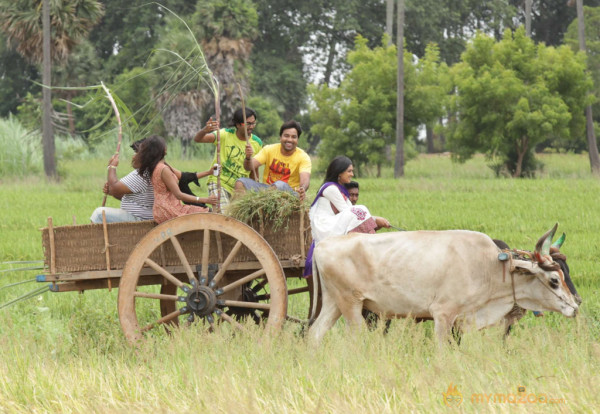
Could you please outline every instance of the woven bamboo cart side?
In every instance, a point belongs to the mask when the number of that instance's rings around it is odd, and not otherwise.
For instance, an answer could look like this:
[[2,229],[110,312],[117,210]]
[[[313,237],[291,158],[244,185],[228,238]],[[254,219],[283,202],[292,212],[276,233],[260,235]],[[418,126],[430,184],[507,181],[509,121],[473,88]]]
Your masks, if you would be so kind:
[[[45,267],[50,275],[72,274],[82,272],[107,271],[107,275],[119,276],[117,270],[123,269],[131,252],[142,238],[157,225],[154,221],[120,223],[94,224],[61,226],[53,227],[49,221],[49,226],[42,229],[42,240]],[[310,229],[305,226],[309,221],[298,212],[292,215],[286,225],[276,230],[267,220],[262,226],[258,223],[250,223],[251,227],[261,234],[273,249],[284,268],[303,268],[306,251],[311,242]],[[180,241],[183,249],[191,264],[201,264],[204,233],[200,230],[180,236]],[[179,263],[177,252],[169,245],[152,255],[152,260],[165,266],[175,265]],[[235,238],[225,237],[220,240],[211,240],[211,244],[218,243],[227,251],[235,244]],[[234,260],[239,263],[251,261],[254,256],[243,247]],[[218,249],[211,249],[210,262],[218,262]],[[106,254],[108,248],[110,255]]]
[[[46,268],[55,270],[49,273],[64,273],[103,270],[107,270],[104,231],[102,223],[70,226],[48,227],[42,229],[42,242],[44,253],[44,263]],[[152,221],[143,221],[141,222],[111,223],[106,225],[110,255],[110,269],[122,269],[131,251],[142,237],[157,224]]]

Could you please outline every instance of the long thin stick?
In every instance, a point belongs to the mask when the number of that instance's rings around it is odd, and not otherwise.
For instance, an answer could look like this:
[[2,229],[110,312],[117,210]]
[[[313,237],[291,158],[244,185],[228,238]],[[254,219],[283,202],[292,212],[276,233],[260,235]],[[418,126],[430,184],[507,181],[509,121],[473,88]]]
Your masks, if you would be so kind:
[[23,300],[29,299],[36,296],[46,292],[46,291],[50,290],[49,286],[45,286],[38,289],[36,289],[25,294],[4,304],[0,304],[0,309],[2,309],[20,301]]
[[[220,168],[221,164],[220,153],[220,146],[221,142],[220,137],[220,129],[217,129],[217,146],[216,150],[217,158],[217,164],[219,165],[217,179],[217,191],[218,199],[216,209],[217,212],[221,212],[221,202],[220,204],[221,196],[221,191]],[[220,125],[220,97],[219,84],[217,78],[213,75],[212,77],[215,83],[215,112],[217,123],[217,125]]]
[[[249,137],[247,131],[247,124],[244,97],[241,87],[239,83],[237,83],[238,88],[240,96],[242,108],[242,112],[244,125],[244,134],[246,142],[246,145],[249,145]],[[258,174],[253,167],[252,171],[255,181],[258,181]]]
[[[104,90],[108,98],[115,113],[118,123],[118,141],[117,148],[115,153],[117,156],[120,152],[122,138],[122,124],[120,114],[115,101],[110,92],[108,88],[101,81],[101,86]],[[106,203],[107,197],[106,193],[103,198],[102,207],[104,207]],[[107,173],[107,181],[108,179],[108,171]]]

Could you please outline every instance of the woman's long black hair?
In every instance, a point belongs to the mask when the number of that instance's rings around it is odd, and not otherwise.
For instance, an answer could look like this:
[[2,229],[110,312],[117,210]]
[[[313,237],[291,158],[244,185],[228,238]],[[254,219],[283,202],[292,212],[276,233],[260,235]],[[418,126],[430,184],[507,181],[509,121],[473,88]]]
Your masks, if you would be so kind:
[[347,170],[350,165],[352,165],[352,161],[348,157],[344,156],[337,156],[332,160],[327,169],[325,178],[324,182],[333,182],[338,183],[338,178],[340,174]]
[[145,139],[140,146],[132,161],[132,166],[137,169],[139,175],[146,178],[150,178],[156,166],[164,157],[166,153],[166,144],[163,138],[156,135],[152,135]]

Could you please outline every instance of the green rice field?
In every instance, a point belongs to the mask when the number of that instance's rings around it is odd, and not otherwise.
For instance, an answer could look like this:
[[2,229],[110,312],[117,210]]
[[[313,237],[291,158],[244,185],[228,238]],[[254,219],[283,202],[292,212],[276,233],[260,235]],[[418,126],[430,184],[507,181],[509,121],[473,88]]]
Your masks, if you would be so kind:
[[[579,315],[573,320],[551,312],[538,319],[528,312],[504,342],[501,327],[464,334],[461,345],[439,348],[430,322],[417,324],[410,320],[394,320],[388,334],[383,335],[383,328],[357,335],[348,331],[341,320],[317,349],[308,344],[299,325],[287,321],[282,332],[271,336],[259,327],[247,323],[242,334],[225,327],[210,334],[197,325],[167,333],[158,330],[136,347],[129,346],[121,332],[117,312],[117,289],[60,293],[46,292],[0,309],[0,413],[291,413],[528,412],[593,413],[599,411],[600,333],[600,267],[597,259],[600,249],[600,180],[590,175],[587,155],[563,154],[538,155],[545,167],[536,179],[496,178],[481,156],[463,164],[452,163],[448,155],[423,155],[407,163],[405,178],[393,180],[391,168],[383,171],[383,177],[357,177],[361,187],[359,203],[367,205],[373,214],[386,217],[393,225],[406,230],[435,229],[470,229],[507,241],[511,247],[532,250],[539,237],[557,222],[568,238],[561,249],[567,256],[573,280],[583,300]],[[60,165],[62,181],[50,184],[38,176],[0,179],[0,306],[44,286],[31,280],[43,270],[7,271],[19,267],[34,266],[43,258],[40,230],[51,216],[56,226],[88,222],[90,214],[102,201],[107,160],[72,160]],[[289,305],[289,313],[305,319],[308,309],[308,296],[297,295]],[[181,170],[207,170],[210,160],[168,160]],[[324,173],[314,171],[308,197],[315,195]],[[131,168],[122,161],[117,175],[124,176]],[[118,200],[109,200],[107,206],[118,206]],[[198,195],[206,194],[204,181]],[[292,279],[290,287],[303,283]]]

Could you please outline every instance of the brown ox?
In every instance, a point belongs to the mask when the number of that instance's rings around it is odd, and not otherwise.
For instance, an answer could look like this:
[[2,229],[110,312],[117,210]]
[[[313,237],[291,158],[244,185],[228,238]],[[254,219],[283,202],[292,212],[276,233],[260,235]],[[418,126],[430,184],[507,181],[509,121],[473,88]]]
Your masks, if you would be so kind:
[[516,304],[524,309],[558,311],[569,317],[576,316],[578,305],[566,285],[560,266],[548,255],[549,247],[557,225],[538,240],[532,260],[513,259],[510,255],[505,262],[499,260],[500,250],[486,234],[462,230],[398,232],[374,235],[352,234],[327,238],[315,247],[313,258],[313,275],[321,280],[322,304],[321,312],[309,331],[309,338],[318,343],[342,314],[351,326],[360,326],[365,323],[361,312],[363,307],[386,318],[395,317],[409,317],[434,320],[435,331],[441,344],[445,342],[453,325],[464,330],[473,327],[479,329],[502,322]]

